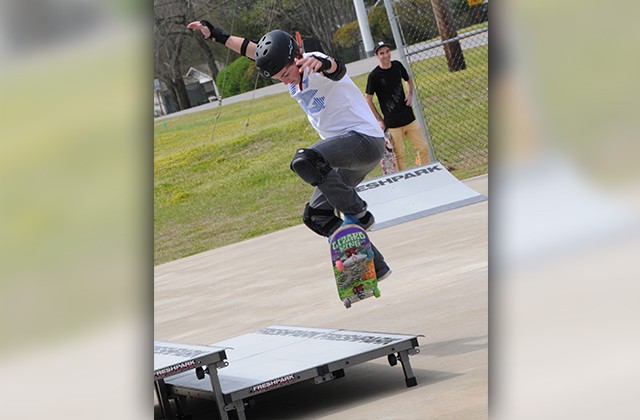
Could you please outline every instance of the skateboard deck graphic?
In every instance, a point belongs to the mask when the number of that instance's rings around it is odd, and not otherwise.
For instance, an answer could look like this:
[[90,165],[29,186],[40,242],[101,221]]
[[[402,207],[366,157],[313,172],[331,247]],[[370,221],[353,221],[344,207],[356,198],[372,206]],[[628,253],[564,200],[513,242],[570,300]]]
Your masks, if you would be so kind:
[[387,175],[398,172],[398,168],[396,159],[393,151],[393,147],[389,133],[385,130],[385,148],[382,159],[380,163],[383,175]]
[[333,269],[339,296],[346,308],[350,308],[351,304],[372,296],[379,297],[380,293],[378,288],[374,264],[374,255],[368,235],[361,227],[355,224],[348,224],[348,219],[329,239]]

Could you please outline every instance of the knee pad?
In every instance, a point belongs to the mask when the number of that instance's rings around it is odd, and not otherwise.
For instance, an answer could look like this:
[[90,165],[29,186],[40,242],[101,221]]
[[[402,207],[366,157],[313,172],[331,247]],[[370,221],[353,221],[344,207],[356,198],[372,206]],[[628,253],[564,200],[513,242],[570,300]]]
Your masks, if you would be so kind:
[[302,217],[303,223],[310,229],[321,236],[328,237],[339,228],[342,223],[342,219],[338,218],[332,210],[315,209],[309,206],[309,203],[307,203]]
[[322,182],[331,169],[330,165],[325,161],[321,154],[314,150],[304,148],[298,150],[291,161],[290,168],[301,178],[306,182],[313,186],[316,186]]

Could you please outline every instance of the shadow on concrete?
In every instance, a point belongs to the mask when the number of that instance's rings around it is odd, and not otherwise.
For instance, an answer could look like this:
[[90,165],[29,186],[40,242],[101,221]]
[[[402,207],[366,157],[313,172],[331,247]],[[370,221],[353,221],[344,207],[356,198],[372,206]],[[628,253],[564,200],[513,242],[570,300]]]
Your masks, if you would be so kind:
[[448,356],[464,354],[488,348],[488,335],[482,336],[461,338],[453,340],[444,341],[426,344],[421,346],[421,351],[420,355],[427,356],[444,357]]
[[[410,388],[406,387],[403,371],[400,364],[393,367],[380,362],[371,362],[345,369],[345,377],[316,385],[310,381],[286,387],[257,396],[246,409],[247,419],[277,419],[316,418],[341,412],[351,407],[377,400],[391,398],[402,393],[412,392],[427,392],[426,388],[433,384],[460,376],[459,373],[436,371],[412,368],[418,384]],[[214,401],[198,399],[189,399],[187,413],[192,420],[211,419],[220,419]],[[162,418],[157,404],[154,408],[154,419]],[[235,412],[230,412],[230,418],[235,418]]]

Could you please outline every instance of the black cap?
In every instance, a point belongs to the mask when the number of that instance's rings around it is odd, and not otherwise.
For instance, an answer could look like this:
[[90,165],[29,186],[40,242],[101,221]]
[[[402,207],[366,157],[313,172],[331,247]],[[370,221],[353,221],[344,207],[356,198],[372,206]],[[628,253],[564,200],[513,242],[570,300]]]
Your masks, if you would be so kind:
[[383,41],[379,41],[374,50],[374,54],[377,54],[377,52],[380,48],[385,47],[391,48],[391,46],[385,42]]

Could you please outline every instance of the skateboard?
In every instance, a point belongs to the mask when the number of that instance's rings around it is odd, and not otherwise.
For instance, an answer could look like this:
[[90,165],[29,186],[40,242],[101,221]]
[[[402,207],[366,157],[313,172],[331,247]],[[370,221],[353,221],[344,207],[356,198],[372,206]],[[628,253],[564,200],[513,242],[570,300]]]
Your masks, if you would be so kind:
[[383,175],[387,175],[398,172],[397,162],[393,151],[393,147],[390,136],[388,131],[385,131],[385,148],[382,159],[380,163]]
[[354,303],[373,296],[377,298],[380,297],[374,265],[374,256],[368,234],[348,215],[343,224],[329,239],[332,262],[339,298],[347,309]]

